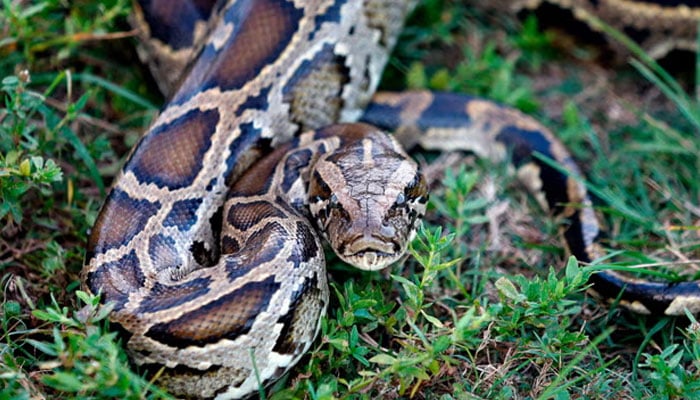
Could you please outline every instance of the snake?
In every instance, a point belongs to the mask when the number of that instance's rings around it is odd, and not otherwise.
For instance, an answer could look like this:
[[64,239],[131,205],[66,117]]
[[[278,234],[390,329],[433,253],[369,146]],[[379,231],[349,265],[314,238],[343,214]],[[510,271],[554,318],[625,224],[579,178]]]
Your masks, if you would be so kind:
[[697,51],[698,20],[700,20],[700,4],[693,0],[492,0],[490,1],[470,1],[474,6],[493,10],[499,13],[525,15],[535,12],[539,15],[551,14],[552,18],[570,24],[571,18],[582,23],[586,30],[597,34],[617,53],[628,55],[630,50],[623,44],[608,38],[605,31],[608,27],[619,31],[632,38],[648,56],[658,59],[664,58],[673,51]]
[[[272,383],[295,365],[314,342],[330,299],[323,246],[326,241],[341,260],[366,271],[378,271],[402,259],[426,210],[429,183],[408,150],[465,151],[493,160],[511,159],[519,178],[542,205],[568,221],[564,234],[567,248],[580,262],[591,262],[605,253],[598,241],[601,230],[577,163],[553,133],[534,118],[489,100],[461,94],[420,91],[375,93],[382,71],[414,1],[374,0],[185,0],[181,1],[139,0],[131,19],[143,41],[139,53],[145,57],[168,99],[155,120],[133,148],[105,200],[89,236],[82,275],[83,288],[111,306],[110,326],[119,332],[132,363],[157,377],[157,383],[179,397],[228,399],[243,398]],[[639,313],[669,315],[700,311],[700,288],[697,282],[666,283],[637,280],[609,270],[592,274],[590,291]]]

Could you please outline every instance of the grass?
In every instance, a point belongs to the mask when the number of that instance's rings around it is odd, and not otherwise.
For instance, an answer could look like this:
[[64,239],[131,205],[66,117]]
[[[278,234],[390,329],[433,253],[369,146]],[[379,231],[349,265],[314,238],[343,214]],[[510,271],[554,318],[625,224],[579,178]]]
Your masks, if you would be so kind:
[[[681,399],[699,396],[700,325],[692,318],[649,318],[602,306],[585,295],[585,283],[593,267],[581,266],[564,255],[557,222],[546,216],[507,172],[506,166],[471,159],[444,174],[442,188],[431,196],[432,214],[411,247],[412,259],[386,273],[358,273],[336,263],[330,266],[333,301],[319,339],[298,367],[267,391],[268,399],[395,398],[460,399],[483,398],[614,398]],[[161,102],[144,68],[138,66],[125,19],[131,4],[123,0],[101,2],[40,0],[31,4],[4,0],[0,13],[0,91],[0,264],[2,292],[0,347],[0,399],[59,398],[164,398],[169,397],[131,368],[106,320],[108,309],[78,290],[84,243],[110,181]],[[667,266],[677,262],[691,272],[699,251],[697,230],[699,189],[698,101],[639,51],[633,68],[620,67],[602,79],[589,60],[569,56],[556,49],[553,36],[540,32],[534,19],[506,33],[488,22],[490,17],[456,2],[425,0],[407,29],[383,81],[386,88],[422,87],[473,93],[513,105],[537,116],[555,129],[585,168],[589,186],[602,200],[599,208],[608,226],[607,245],[618,250],[619,265],[662,264],[661,279],[676,279],[679,270]],[[588,54],[584,46],[571,53]]]

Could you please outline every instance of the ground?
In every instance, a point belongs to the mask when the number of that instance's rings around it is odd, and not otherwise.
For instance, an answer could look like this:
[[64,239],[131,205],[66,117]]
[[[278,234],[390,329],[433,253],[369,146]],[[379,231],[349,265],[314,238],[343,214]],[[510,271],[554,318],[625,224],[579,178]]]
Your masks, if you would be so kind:
[[[699,395],[700,332],[694,319],[641,317],[596,301],[584,293],[590,268],[568,259],[560,233],[561,222],[546,214],[508,172],[508,165],[461,157],[454,168],[431,167],[430,172],[444,182],[431,196],[432,214],[413,246],[411,259],[385,273],[358,273],[339,263],[331,264],[332,304],[318,340],[299,366],[266,393],[269,398],[636,398],[693,398]],[[131,4],[124,0],[99,2],[43,0],[34,2],[5,0],[0,8],[0,74],[3,105],[0,109],[0,267],[2,278],[0,398],[152,398],[167,397],[130,367],[96,300],[77,292],[86,236],[113,176],[163,101],[151,77],[135,56],[133,33],[126,20]],[[615,267],[652,263],[658,279],[692,278],[697,272],[700,185],[697,180],[700,115],[693,91],[694,57],[662,61],[673,68],[671,79],[651,62],[612,62],[600,45],[561,31],[542,32],[536,19],[518,20],[469,8],[458,2],[425,0],[408,25],[382,82],[386,89],[425,88],[472,93],[511,105],[542,120],[560,136],[584,169],[590,188],[600,199],[597,208],[607,229],[606,245],[614,254]],[[439,158],[445,164],[455,165],[453,157]]]

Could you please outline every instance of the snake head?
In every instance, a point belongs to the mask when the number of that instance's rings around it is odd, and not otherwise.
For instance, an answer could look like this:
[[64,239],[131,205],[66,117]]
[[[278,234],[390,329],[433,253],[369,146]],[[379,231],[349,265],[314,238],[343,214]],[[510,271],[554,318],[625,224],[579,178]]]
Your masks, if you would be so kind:
[[428,196],[427,183],[417,164],[403,150],[393,138],[373,129],[360,139],[352,141],[345,146],[326,154],[319,159],[311,173],[309,188],[309,205],[317,225],[339,257],[346,262],[364,270],[380,270],[399,260],[406,252],[409,243],[414,237],[417,225],[424,214]]

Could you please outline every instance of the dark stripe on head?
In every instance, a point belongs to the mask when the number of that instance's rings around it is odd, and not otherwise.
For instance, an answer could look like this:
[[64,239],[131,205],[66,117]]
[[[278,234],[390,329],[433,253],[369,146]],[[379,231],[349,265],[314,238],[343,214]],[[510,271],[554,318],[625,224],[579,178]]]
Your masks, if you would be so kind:
[[279,288],[280,284],[276,282],[273,275],[260,282],[251,282],[239,288],[234,291],[206,304],[195,310],[184,314],[179,318],[169,322],[155,324],[146,332],[145,336],[172,347],[183,348],[190,346],[202,346],[215,343],[223,339],[233,340],[249,332],[257,316],[266,310],[271,297]]
[[145,227],[148,221],[161,207],[160,203],[132,199],[127,193],[115,188],[108,196],[94,225],[87,246],[89,254],[100,254],[114,248],[118,248],[126,244]]
[[[325,158],[325,160],[338,166],[342,170],[346,169],[343,165],[352,165],[354,164],[359,165],[363,162],[364,149],[359,141],[348,141],[346,146],[340,147],[334,151],[329,153]],[[330,184],[336,183],[334,181]],[[352,160],[349,163],[348,160]]]
[[292,39],[303,15],[303,10],[295,8],[293,2],[282,0],[241,0],[225,11],[218,30],[228,29],[232,30],[220,49],[211,43],[206,46],[187,78],[175,96],[173,102],[180,103],[198,93],[211,88],[218,87],[223,91],[239,89],[246,83],[258,76],[263,68],[276,60]]
[[125,172],[132,172],[141,183],[152,183],[162,188],[177,189],[191,185],[201,168],[204,155],[211,145],[211,136],[215,131],[220,116],[216,110],[201,111],[197,110],[192,110],[168,124],[156,126],[141,141],[124,168]]
[[312,176],[312,180],[309,186],[309,195],[310,201],[314,202],[320,200],[324,201],[329,199],[332,193],[330,188],[325,181],[318,171],[314,170]]
[[129,294],[136,291],[144,285],[145,278],[141,271],[139,261],[134,250],[118,260],[102,265],[94,271],[89,273],[86,280],[86,285],[93,294],[101,293],[101,303],[115,302],[114,311],[119,311],[128,301]]
[[[353,125],[349,128],[357,127],[357,130],[360,135],[366,135],[366,137],[360,137],[361,140],[346,140],[346,145],[330,153],[325,159],[329,162],[336,164],[343,172],[346,177],[358,174],[357,169],[351,166],[359,166],[369,162],[377,165],[391,175],[406,157],[396,152],[388,138],[385,134],[378,132],[375,134],[362,131],[363,125]],[[368,147],[372,152],[367,154]],[[357,178],[368,178],[364,176]]]
[[415,199],[419,199],[419,203],[426,204],[429,196],[428,191],[428,185],[426,180],[423,174],[420,169],[418,169],[412,182],[407,185],[404,191],[405,196],[407,201],[414,201]]

